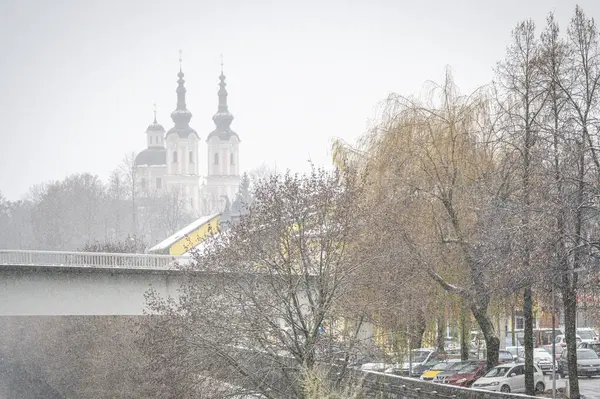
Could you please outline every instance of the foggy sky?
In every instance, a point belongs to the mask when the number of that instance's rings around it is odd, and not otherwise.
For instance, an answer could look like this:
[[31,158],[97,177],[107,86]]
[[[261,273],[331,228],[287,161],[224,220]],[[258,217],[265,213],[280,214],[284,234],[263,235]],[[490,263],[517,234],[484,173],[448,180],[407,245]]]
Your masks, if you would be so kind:
[[[564,32],[577,2],[569,0],[498,0],[340,1],[336,0],[274,1],[132,1],[0,0],[0,114],[2,142],[0,149],[0,191],[10,199],[19,199],[32,184],[61,179],[71,173],[90,172],[106,178],[127,153],[146,148],[145,128],[152,122],[152,103],[157,103],[159,121],[167,130],[173,125],[169,115],[175,107],[179,48],[183,50],[188,109],[193,113],[191,124],[203,141],[214,126],[211,117],[216,112],[220,53],[224,55],[230,110],[235,117],[232,127],[241,137],[240,158],[241,170],[249,170],[263,162],[280,170],[307,171],[309,158],[317,165],[330,165],[330,144],[333,136],[352,142],[364,132],[380,101],[393,91],[408,94],[420,91],[425,80],[442,80],[445,65],[450,65],[464,93],[490,81],[495,63],[503,57],[512,29],[520,20],[532,17],[540,29],[548,12],[554,11]],[[600,18],[600,3],[596,0],[578,1],[588,16]],[[206,168],[205,143],[200,146],[202,173]]]

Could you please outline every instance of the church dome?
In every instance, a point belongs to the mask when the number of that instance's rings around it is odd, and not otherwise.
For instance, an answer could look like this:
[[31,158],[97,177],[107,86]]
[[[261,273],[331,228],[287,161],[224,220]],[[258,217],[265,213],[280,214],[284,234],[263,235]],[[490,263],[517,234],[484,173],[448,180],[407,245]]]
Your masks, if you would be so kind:
[[149,125],[146,131],[149,132],[165,132],[165,130],[163,126],[161,124],[157,123],[156,118],[153,123]]
[[234,118],[234,117],[229,111],[227,101],[228,93],[226,89],[225,75],[221,71],[218,95],[219,101],[218,109],[213,118],[216,128],[208,135],[206,140],[207,142],[213,137],[217,136],[221,140],[228,141],[233,136],[240,140],[238,134],[232,130],[230,126]]
[[149,166],[162,165],[166,165],[166,149],[163,147],[152,147],[144,150],[137,154],[134,162],[136,166],[144,165]]

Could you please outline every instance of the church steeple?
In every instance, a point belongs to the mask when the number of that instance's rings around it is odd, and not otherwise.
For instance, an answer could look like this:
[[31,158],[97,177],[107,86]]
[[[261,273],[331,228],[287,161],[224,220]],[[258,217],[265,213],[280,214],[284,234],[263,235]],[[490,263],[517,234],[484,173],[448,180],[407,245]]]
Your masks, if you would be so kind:
[[165,131],[162,125],[157,122],[157,118],[156,103],[153,106],[153,112],[154,116],[153,123],[149,125],[146,131],[148,148],[153,148],[157,147],[164,148],[164,144],[163,137]]
[[[208,164],[206,182],[206,189],[213,209],[220,203],[223,196],[227,198],[228,203],[236,198],[240,182],[239,167],[239,149],[240,139],[237,133],[231,129],[231,124],[234,118],[228,108],[228,94],[226,88],[225,76],[223,70],[223,63],[221,57],[221,73],[219,77],[218,104],[218,109],[213,118],[216,127],[208,136],[206,140],[207,144],[207,156]],[[235,207],[237,212],[241,207],[239,200]]]
[[225,80],[226,78],[223,72],[223,61],[221,55],[221,73],[219,77],[220,82],[219,85],[218,98],[219,100],[217,113],[213,116],[213,120],[217,128],[216,130],[220,132],[227,132],[230,130],[230,126],[234,118],[228,109],[227,99],[228,93],[227,93]]
[[171,117],[174,123],[176,128],[180,129],[189,128],[189,123],[192,116],[191,112],[187,110],[186,105],[186,90],[184,85],[185,81],[183,78],[184,74],[182,70],[182,64],[181,49],[180,54],[179,60],[180,68],[178,75],[177,73],[178,78],[177,82],[178,86],[176,90],[177,96],[177,103],[176,110],[172,111]]

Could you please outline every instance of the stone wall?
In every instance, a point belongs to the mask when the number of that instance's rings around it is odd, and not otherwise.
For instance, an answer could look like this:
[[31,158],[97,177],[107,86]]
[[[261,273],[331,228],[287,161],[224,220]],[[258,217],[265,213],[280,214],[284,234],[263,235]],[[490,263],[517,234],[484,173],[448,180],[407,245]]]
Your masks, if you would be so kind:
[[403,377],[380,373],[369,372],[367,373],[356,373],[351,377],[360,381],[365,393],[365,398],[380,399],[414,399],[412,398],[425,399],[433,398],[440,399],[450,398],[457,399],[494,399],[535,398],[532,396],[517,394],[508,394],[484,391],[441,384],[435,384],[417,379]]

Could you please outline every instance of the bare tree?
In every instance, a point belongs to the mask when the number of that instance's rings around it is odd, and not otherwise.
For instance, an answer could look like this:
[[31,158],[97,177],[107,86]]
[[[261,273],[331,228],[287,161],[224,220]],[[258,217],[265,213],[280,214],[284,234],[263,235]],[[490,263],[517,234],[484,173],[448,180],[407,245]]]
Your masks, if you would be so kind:
[[538,130],[538,119],[540,119],[547,95],[542,84],[540,57],[540,51],[535,32],[535,24],[531,19],[518,24],[512,33],[512,43],[508,48],[505,60],[499,63],[497,69],[500,88],[500,105],[506,121],[504,128],[505,140],[509,143],[508,150],[514,150],[520,165],[514,172],[518,177],[520,184],[516,192],[520,218],[520,223],[515,246],[518,250],[521,261],[520,269],[525,283],[523,303],[524,321],[525,374],[525,386],[527,394],[531,395],[535,394],[533,358],[533,326],[534,322],[532,288],[537,273],[533,270],[532,253],[534,249],[532,222],[532,210],[534,203],[533,183],[536,179],[535,145],[539,145]]
[[213,236],[195,256],[195,261],[189,270],[189,280],[182,288],[183,297],[178,301],[170,301],[149,293],[149,308],[160,315],[148,328],[145,343],[152,351],[154,376],[166,384],[162,397],[191,397],[208,377],[229,383],[246,392],[258,392],[268,398],[306,398],[301,377],[319,365],[326,367],[341,360],[336,370],[349,360],[347,354],[355,342],[356,331],[343,329],[343,301],[349,301],[345,288],[359,266],[349,248],[361,222],[357,218],[361,189],[353,175],[315,170],[309,175],[276,175],[260,181],[253,190],[253,203],[242,217],[228,229]]
[[44,190],[39,192],[32,206],[31,218],[33,230],[36,236],[37,243],[41,248],[50,249],[74,249],[91,240],[105,237],[105,214],[106,194],[104,185],[97,176],[86,174],[77,174],[69,176],[62,181],[50,183],[44,186]]
[[546,164],[552,189],[549,193],[552,205],[549,209],[554,223],[553,230],[556,238],[551,248],[553,256],[553,268],[552,279],[547,285],[558,285],[564,307],[570,387],[571,398],[579,398],[576,341],[577,292],[582,286],[581,271],[589,265],[590,248],[594,245],[588,237],[596,235],[598,220],[594,198],[598,179],[600,175],[600,164],[598,156],[597,117],[598,91],[600,80],[600,56],[597,27],[592,19],[587,18],[580,7],[576,7],[574,15],[567,30],[566,41],[560,38],[558,25],[551,14],[548,19],[546,28],[542,35],[543,55],[543,74],[548,95],[547,115],[544,130],[548,139],[551,157]]
[[119,167],[119,169],[123,177],[125,182],[129,200],[131,201],[131,227],[133,236],[138,234],[138,193],[140,189],[137,173],[137,168],[135,164],[136,155],[134,151],[125,156]]

